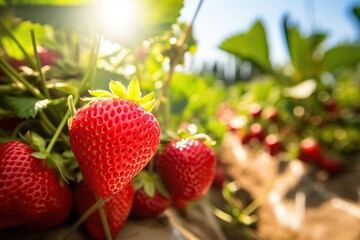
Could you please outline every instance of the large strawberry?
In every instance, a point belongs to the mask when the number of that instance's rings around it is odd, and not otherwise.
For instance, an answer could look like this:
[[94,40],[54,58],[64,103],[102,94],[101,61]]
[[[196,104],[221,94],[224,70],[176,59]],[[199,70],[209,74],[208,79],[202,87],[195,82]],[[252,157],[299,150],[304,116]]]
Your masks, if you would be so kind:
[[[134,192],[132,184],[128,183],[115,195],[111,198],[103,205],[109,227],[112,237],[115,238],[123,227],[130,213],[131,208],[133,201],[134,196]],[[83,181],[76,186],[75,193],[75,206],[78,213],[82,215],[90,208],[96,203],[96,199],[92,192],[89,189]],[[106,239],[105,232],[102,223],[100,214],[98,210],[88,217],[84,224],[88,232],[93,239]]]
[[0,228],[5,228],[31,222],[48,216],[58,209],[59,205],[59,201],[63,196],[64,191],[68,191],[67,186],[61,186],[57,175],[48,166],[44,161],[32,156],[33,151],[29,145],[16,141],[0,144]]
[[160,174],[166,185],[172,197],[187,200],[195,200],[201,198],[207,191],[211,185],[214,177],[216,164],[215,155],[212,149],[199,140],[192,138],[185,138],[181,139],[178,139],[171,142],[166,145],[158,160],[157,164]]
[[60,191],[60,195],[57,200],[56,204],[56,208],[51,212],[45,216],[32,222],[26,224],[24,227],[29,230],[34,231],[39,231],[46,230],[52,228],[61,224],[67,220],[71,213],[72,208],[73,204],[72,197],[72,193],[70,189],[66,186],[64,186]]
[[135,178],[133,182],[135,190],[135,196],[134,201],[131,212],[135,217],[146,218],[155,217],[164,212],[171,204],[171,200],[166,189],[158,175],[158,174],[152,172],[142,171]]
[[89,91],[94,97],[91,102],[78,110],[73,118],[70,122],[70,141],[72,149],[77,160],[85,182],[93,193],[100,198],[107,198],[114,195],[124,187],[149,161],[155,153],[159,144],[160,138],[160,127],[155,117],[146,110],[150,110],[154,104],[153,93],[141,98],[139,82],[135,79],[130,82],[128,90],[119,82],[111,81],[109,87],[112,93],[100,90],[94,91]]

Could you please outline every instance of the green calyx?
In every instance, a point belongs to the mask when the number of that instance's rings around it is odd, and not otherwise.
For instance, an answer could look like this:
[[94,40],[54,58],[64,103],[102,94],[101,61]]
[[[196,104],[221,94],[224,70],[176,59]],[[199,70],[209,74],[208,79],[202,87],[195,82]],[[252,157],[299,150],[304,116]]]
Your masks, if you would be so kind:
[[69,156],[71,157],[57,153],[51,153],[46,150],[46,141],[39,135],[34,132],[26,132],[25,136],[21,136],[30,146],[34,150],[30,156],[43,160],[58,173],[60,177],[64,182],[69,183],[69,180],[75,180],[74,170],[78,167],[75,159],[73,155]]
[[112,99],[110,98],[119,99],[126,99],[137,103],[145,110],[150,112],[154,106],[155,102],[154,93],[152,92],[142,97],[139,81],[134,77],[129,84],[127,88],[120,82],[112,80],[109,82],[109,86],[110,92],[105,90],[88,90],[89,94],[93,97],[88,98],[84,98],[81,100],[88,101],[93,101],[101,99]]
[[135,192],[136,191],[142,188],[143,188],[147,196],[151,197],[150,198],[154,197],[156,189],[161,195],[168,198],[170,197],[168,192],[166,188],[159,175],[153,172],[149,172],[143,170],[134,178],[132,182],[134,187]]

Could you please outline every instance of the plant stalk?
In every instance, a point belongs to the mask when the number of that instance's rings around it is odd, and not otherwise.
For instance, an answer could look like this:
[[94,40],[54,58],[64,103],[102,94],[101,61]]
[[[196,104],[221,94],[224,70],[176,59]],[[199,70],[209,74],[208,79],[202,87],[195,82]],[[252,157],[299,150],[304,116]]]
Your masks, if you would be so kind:
[[71,227],[66,233],[63,238],[63,240],[67,239],[72,233],[78,229],[83,222],[85,222],[86,219],[98,209],[99,209],[99,207],[103,205],[106,201],[105,199],[101,199],[98,201],[85,212]]
[[[107,240],[112,240],[112,236],[110,230],[106,216],[106,215],[103,205],[100,205],[99,210],[101,219],[104,229],[106,237]],[[101,199],[97,197],[97,201],[101,201]]]
[[50,96],[47,86],[46,88],[46,83],[44,77],[41,67],[41,65],[38,52],[37,50],[36,43],[35,34],[33,29],[30,31],[33,48],[35,60],[36,70],[37,70],[39,74],[39,78],[41,86],[41,87],[46,98],[50,98]]

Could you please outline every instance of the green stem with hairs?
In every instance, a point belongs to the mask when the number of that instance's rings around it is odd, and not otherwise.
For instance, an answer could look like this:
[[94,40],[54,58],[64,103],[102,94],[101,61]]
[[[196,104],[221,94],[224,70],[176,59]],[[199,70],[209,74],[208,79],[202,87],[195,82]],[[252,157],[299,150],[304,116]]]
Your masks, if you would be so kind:
[[72,233],[76,231],[87,218],[97,210],[99,209],[99,207],[103,205],[106,201],[105,199],[101,199],[94,204],[78,219],[71,227],[66,233],[63,238],[63,240],[67,239]]
[[0,68],[4,71],[6,75],[8,75],[13,82],[23,85],[28,90],[35,96],[41,99],[43,99],[45,98],[37,88],[36,88],[32,85],[22,76],[15,70],[14,70],[12,66],[6,62],[3,58],[0,58]]
[[40,84],[41,82],[41,87],[46,98],[50,98],[50,96],[47,86],[46,88],[46,83],[44,77],[41,67],[41,65],[38,52],[36,46],[36,42],[34,30],[33,29],[30,31],[33,48],[35,58],[35,62],[36,70],[37,70],[39,74]]
[[[107,240],[112,240],[112,236],[110,230],[107,220],[105,211],[103,205],[100,205],[99,210],[101,219],[105,233],[106,237]],[[97,200],[98,202],[102,200],[101,199],[97,197]]]

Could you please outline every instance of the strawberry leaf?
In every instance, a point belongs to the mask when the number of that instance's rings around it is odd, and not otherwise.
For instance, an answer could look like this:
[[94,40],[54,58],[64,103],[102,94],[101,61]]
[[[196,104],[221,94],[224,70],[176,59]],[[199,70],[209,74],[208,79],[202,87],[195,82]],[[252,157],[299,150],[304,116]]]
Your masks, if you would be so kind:
[[127,92],[125,87],[122,83],[117,81],[111,80],[109,84],[109,88],[110,90],[116,97],[121,98],[127,98]]
[[153,197],[155,194],[155,186],[153,182],[145,182],[144,185],[144,190],[146,194],[150,197]]
[[17,96],[17,97],[8,96],[4,96],[3,99],[6,106],[13,110],[18,117],[27,119],[31,118],[35,118],[40,108],[36,109],[35,107],[36,103],[40,100],[39,99],[32,97],[21,97]]
[[88,90],[89,94],[95,97],[110,98],[114,96],[109,92],[105,90]]
[[128,99],[133,100],[137,100],[141,97],[141,93],[139,81],[135,78],[134,77],[130,83],[129,82],[128,91]]

